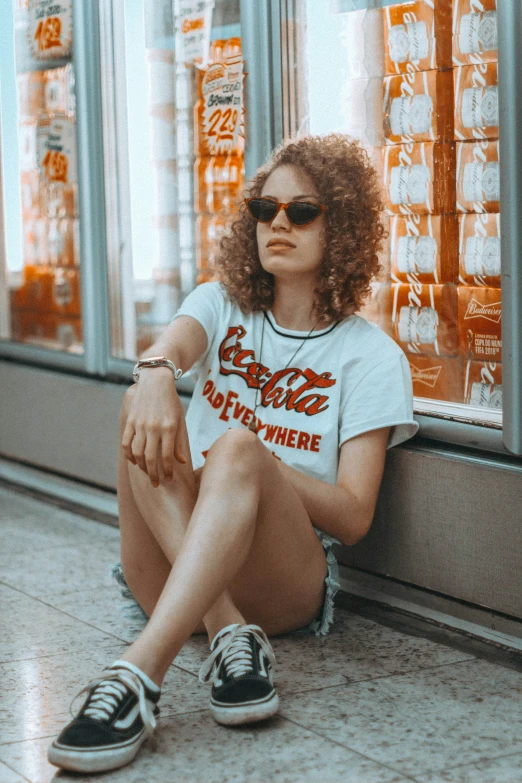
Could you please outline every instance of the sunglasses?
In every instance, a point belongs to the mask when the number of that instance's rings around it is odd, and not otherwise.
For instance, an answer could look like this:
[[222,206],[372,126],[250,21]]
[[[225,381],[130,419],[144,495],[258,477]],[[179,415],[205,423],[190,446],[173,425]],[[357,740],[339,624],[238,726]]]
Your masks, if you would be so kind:
[[326,210],[326,206],[305,202],[296,201],[289,203],[280,203],[271,199],[259,197],[245,199],[246,206],[251,216],[257,221],[261,223],[271,223],[282,208],[284,209],[290,223],[296,226],[304,226],[310,224]]

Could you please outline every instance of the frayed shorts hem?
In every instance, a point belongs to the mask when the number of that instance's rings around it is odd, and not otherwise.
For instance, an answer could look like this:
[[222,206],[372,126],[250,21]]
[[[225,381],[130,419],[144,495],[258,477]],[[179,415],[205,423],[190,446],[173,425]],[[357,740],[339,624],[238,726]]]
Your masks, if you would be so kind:
[[[291,631],[288,635],[313,634],[317,636],[323,636],[327,635],[334,620],[334,598],[340,588],[338,563],[332,551],[332,540],[323,540],[323,536],[319,536],[326,556],[328,570],[325,580],[323,605],[317,617],[308,625],[295,631]],[[142,630],[148,621],[148,617],[134,597],[127,583],[122,568],[120,561],[111,565],[111,575],[119,585],[124,604],[121,611],[133,626],[132,630],[137,633]]]

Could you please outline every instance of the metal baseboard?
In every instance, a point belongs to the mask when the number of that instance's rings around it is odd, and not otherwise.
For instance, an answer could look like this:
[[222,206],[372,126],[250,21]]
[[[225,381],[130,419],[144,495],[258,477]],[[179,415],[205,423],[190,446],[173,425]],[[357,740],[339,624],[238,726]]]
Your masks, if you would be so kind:
[[492,643],[515,650],[522,651],[522,622],[517,619],[494,612],[486,608],[470,604],[392,579],[372,574],[339,564],[341,592],[371,600],[383,605],[400,610]]

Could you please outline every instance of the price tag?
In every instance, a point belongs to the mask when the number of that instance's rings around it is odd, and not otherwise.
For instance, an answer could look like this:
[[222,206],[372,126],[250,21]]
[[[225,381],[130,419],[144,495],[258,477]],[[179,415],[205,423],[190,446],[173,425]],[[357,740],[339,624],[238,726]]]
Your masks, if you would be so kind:
[[204,103],[203,116],[203,136],[211,155],[226,154],[237,150],[241,125],[243,96],[243,65],[241,61],[228,66],[220,63],[214,64],[208,67],[203,78],[202,91]]
[[28,34],[30,47],[33,57],[40,60],[44,59],[61,58],[70,55],[72,47],[72,0],[29,0],[28,8],[29,16]]
[[197,62],[205,66],[208,61],[208,56],[210,40],[210,34],[212,23],[212,16],[215,0],[179,0],[175,5],[176,28],[178,32],[181,52],[180,59],[188,65]]

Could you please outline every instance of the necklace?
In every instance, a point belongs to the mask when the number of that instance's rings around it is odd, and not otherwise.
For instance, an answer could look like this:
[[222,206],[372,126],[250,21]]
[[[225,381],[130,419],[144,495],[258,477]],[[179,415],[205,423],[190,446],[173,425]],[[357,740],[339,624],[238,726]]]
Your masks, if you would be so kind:
[[[249,430],[257,434],[257,425],[256,412],[258,405],[258,397],[259,387],[256,389],[255,404],[252,420],[248,426]],[[303,340],[286,365],[283,369],[287,369],[288,367],[311,334],[317,326],[321,319],[320,318]],[[263,345],[266,314],[263,312],[263,321],[261,345],[260,349],[259,364],[262,362],[262,353]]]

